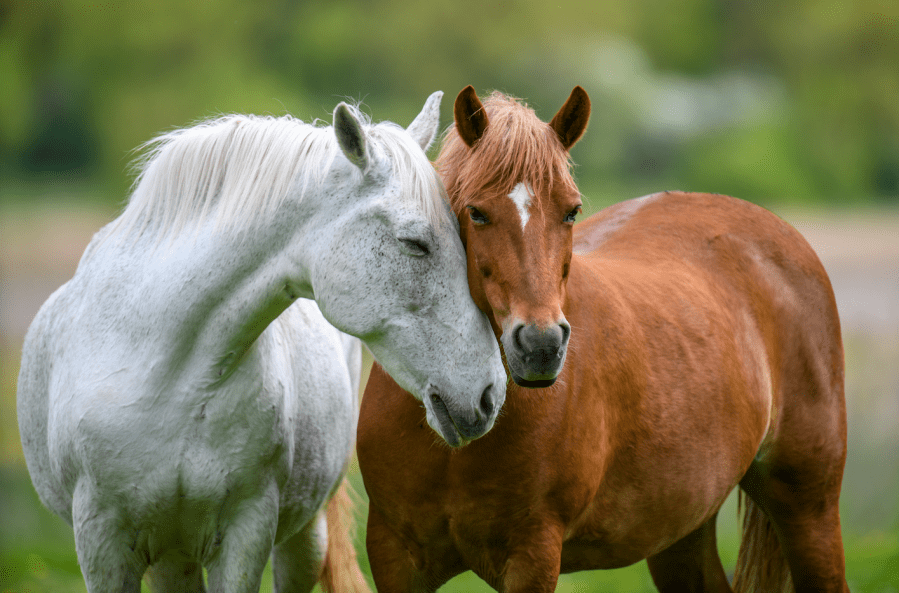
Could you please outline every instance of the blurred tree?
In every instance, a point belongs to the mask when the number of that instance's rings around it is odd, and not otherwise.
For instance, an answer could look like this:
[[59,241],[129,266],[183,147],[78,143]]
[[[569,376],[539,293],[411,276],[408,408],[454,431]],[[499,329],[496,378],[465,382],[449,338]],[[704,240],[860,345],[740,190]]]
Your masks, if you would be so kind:
[[444,122],[448,124],[452,97],[467,83],[484,92],[496,88],[527,99],[543,118],[550,118],[575,84],[583,84],[595,101],[594,118],[585,140],[573,149],[581,185],[604,202],[667,187],[727,192],[758,201],[899,199],[899,28],[899,7],[885,0],[746,2],[734,0],[685,0],[674,6],[662,0],[636,0],[628,4],[570,1],[550,6],[536,0],[505,0],[501,2],[408,3],[397,0],[349,0],[327,3],[275,0],[262,4],[223,0],[213,3],[186,3],[176,0],[87,4],[73,0],[34,3],[18,1],[3,4],[0,17],[0,171],[26,176],[39,170],[80,169],[117,192],[125,192],[124,168],[131,150],[160,131],[223,112],[292,113],[304,119],[329,118],[334,103],[348,97],[372,106],[375,118],[408,123],[430,91],[445,90]]
[[32,114],[37,121],[32,122],[21,155],[21,166],[29,172],[60,172],[91,173],[97,163],[97,149],[96,132],[92,126],[93,118],[88,104],[89,98],[84,88],[69,76],[50,74],[36,89]]

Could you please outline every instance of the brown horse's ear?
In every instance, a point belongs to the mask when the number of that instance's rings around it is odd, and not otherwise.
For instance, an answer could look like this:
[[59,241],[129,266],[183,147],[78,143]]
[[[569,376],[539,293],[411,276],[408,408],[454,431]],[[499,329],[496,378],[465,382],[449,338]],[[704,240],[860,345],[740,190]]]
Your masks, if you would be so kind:
[[586,129],[590,114],[591,108],[590,100],[585,90],[580,86],[576,86],[563,106],[550,122],[552,129],[556,132],[566,151],[570,149],[580,138]]
[[470,85],[461,90],[454,103],[454,118],[457,132],[464,142],[470,147],[483,135],[489,123],[486,113],[473,87]]

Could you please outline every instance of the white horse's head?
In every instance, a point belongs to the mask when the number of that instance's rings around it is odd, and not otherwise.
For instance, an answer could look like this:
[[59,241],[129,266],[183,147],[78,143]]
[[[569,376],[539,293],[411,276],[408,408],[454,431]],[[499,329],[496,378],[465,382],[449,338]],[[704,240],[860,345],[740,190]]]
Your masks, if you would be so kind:
[[491,428],[505,398],[506,376],[489,321],[471,299],[467,282],[466,259],[456,220],[446,203],[443,185],[424,152],[437,134],[441,92],[431,95],[421,112],[407,129],[387,123],[368,125],[356,109],[342,103],[335,108],[333,129],[344,158],[337,156],[320,194],[331,195],[332,207],[319,210],[330,219],[315,236],[319,257],[310,274],[315,298],[326,318],[340,330],[362,338],[376,359],[395,380],[424,404],[429,425],[451,445],[458,446],[482,435]]
[[[372,124],[357,108],[341,103],[335,108],[333,127],[310,125],[288,117],[229,116],[164,135],[153,141],[127,209],[106,234],[123,239],[107,258],[121,268],[124,253],[133,255],[135,267],[143,269],[150,262],[166,262],[153,285],[164,291],[177,284],[175,276],[191,279],[185,286],[203,306],[184,307],[185,315],[207,315],[208,302],[218,303],[215,317],[197,352],[224,350],[214,376],[228,376],[262,330],[298,297],[313,298],[330,324],[363,340],[379,362],[399,384],[424,403],[429,423],[450,445],[462,444],[489,431],[505,398],[506,379],[500,353],[488,321],[470,297],[463,246],[440,179],[424,152],[437,133],[441,93],[434,93],[407,130],[390,122]],[[171,295],[161,294],[158,301],[167,303]]]

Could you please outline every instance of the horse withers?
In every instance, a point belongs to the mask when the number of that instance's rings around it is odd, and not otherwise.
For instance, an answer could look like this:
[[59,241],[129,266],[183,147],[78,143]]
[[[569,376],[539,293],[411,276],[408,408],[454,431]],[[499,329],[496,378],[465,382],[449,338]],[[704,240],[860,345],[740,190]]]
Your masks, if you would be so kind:
[[838,503],[846,449],[843,356],[837,309],[828,276],[807,242],[783,220],[758,206],[722,195],[664,192],[618,204],[574,225],[582,201],[569,171],[568,151],[586,128],[591,103],[579,86],[548,125],[520,102],[496,93],[482,102],[469,86],[455,101],[455,121],[437,161],[460,224],[473,299],[489,316],[512,378],[503,410],[492,432],[460,449],[442,447],[424,426],[422,410],[381,369],[374,368],[363,397],[356,447],[370,505],[366,546],[378,591],[432,591],[451,577],[469,569],[501,592],[552,591],[561,572],[621,567],[645,559],[659,591],[732,591],[716,549],[715,522],[719,509],[734,487],[742,489],[744,521],[734,587],[738,591],[846,591]]
[[505,374],[489,323],[472,301],[466,281],[465,254],[441,182],[424,152],[437,132],[441,93],[433,94],[407,130],[388,122],[372,125],[356,108],[341,103],[334,111],[334,127],[313,126],[288,117],[228,116],[164,135],[154,142],[124,213],[95,236],[72,278],[44,304],[27,333],[18,385],[19,426],[29,471],[41,501],[73,526],[79,561],[89,592],[137,592],[146,570],[152,591],[203,591],[205,565],[211,590],[224,593],[255,593],[270,554],[278,591],[309,591],[320,578],[326,590],[367,591],[349,535],[336,525],[346,493],[338,492],[353,449],[361,362],[360,338],[397,381],[424,403],[433,426],[453,445],[489,431],[505,396]]

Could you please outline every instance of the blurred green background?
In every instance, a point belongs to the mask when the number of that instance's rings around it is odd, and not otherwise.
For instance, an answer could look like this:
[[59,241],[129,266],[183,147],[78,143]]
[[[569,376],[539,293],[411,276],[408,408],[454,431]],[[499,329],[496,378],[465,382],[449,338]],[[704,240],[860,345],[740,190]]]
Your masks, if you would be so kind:
[[[374,119],[409,124],[431,91],[445,90],[442,125],[450,124],[453,98],[468,83],[482,94],[495,88],[525,99],[543,119],[550,119],[576,83],[588,90],[595,108],[587,134],[572,152],[588,213],[613,202],[663,189],[724,192],[765,205],[806,234],[832,276],[844,325],[851,443],[841,506],[850,583],[854,591],[899,592],[899,9],[894,0],[749,2],[737,0],[595,2],[471,1],[413,3],[379,0],[316,3],[285,0],[268,2],[159,0],[152,2],[0,1],[0,355],[0,593],[83,591],[70,528],[39,505],[24,467],[15,418],[15,386],[24,331],[43,300],[70,277],[91,234],[114,216],[129,191],[132,149],[163,131],[222,113],[247,112],[329,120],[334,104],[346,98],[361,102]],[[628,569],[564,576],[558,590],[653,591],[644,562]],[[732,500],[719,519],[721,556],[732,567],[738,540]],[[443,590],[488,590],[469,573],[451,582]],[[361,496],[360,521],[364,519],[364,494],[357,474],[352,474]]]

